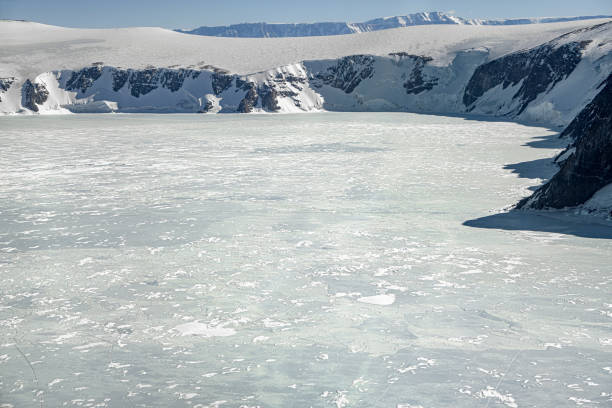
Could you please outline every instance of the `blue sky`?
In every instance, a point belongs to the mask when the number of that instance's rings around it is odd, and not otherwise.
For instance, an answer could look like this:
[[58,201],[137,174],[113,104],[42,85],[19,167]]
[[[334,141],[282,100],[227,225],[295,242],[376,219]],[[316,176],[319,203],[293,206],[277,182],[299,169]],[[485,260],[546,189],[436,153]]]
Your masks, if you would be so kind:
[[405,14],[422,11],[436,11],[453,12],[457,15],[468,18],[486,18],[612,14],[612,0],[428,0],[301,0],[222,0],[216,1],[202,0],[0,0],[0,19],[23,19],[51,24],[75,27],[101,27],[156,26],[171,28],[188,28],[203,25],[221,25],[243,22],[272,22],[361,21],[377,17]]

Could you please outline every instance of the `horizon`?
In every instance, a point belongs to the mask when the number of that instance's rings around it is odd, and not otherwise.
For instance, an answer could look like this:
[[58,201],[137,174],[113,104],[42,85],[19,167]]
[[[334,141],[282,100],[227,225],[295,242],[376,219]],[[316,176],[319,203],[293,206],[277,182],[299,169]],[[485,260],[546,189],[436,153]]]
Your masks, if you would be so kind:
[[126,4],[118,0],[109,0],[102,4],[90,1],[64,0],[50,4],[42,0],[33,0],[25,4],[16,0],[0,0],[0,19],[32,22],[66,27],[85,28],[158,27],[172,29],[185,29],[206,26],[223,26],[241,24],[293,24],[330,23],[359,23],[374,19],[421,13],[438,12],[467,19],[480,19],[484,20],[589,16],[612,16],[612,4],[606,0],[586,0],[577,5],[566,2],[561,3],[550,0],[535,3],[524,0],[517,0],[510,6],[503,4],[491,4],[478,0],[471,0],[459,2],[447,0],[421,1],[381,0],[374,5],[369,2],[339,0],[330,5],[322,0],[312,0],[306,4],[297,2],[290,7],[278,0],[268,1],[255,5],[243,0],[229,0],[221,6],[207,1],[183,0],[180,7],[165,8],[166,3],[156,0],[146,2],[138,0]]
[[505,20],[537,19],[558,18],[568,18],[583,17],[592,19],[607,18],[612,18],[612,14],[587,14],[565,15],[527,16],[506,18],[502,17],[494,18],[468,18],[455,14],[450,14],[446,12],[434,11],[424,11],[420,12],[408,13],[400,15],[391,15],[375,17],[361,21],[348,21],[334,20],[282,22],[283,21],[242,21],[226,24],[210,25],[206,25],[190,27],[175,27],[173,28],[156,25],[142,25],[103,27],[61,25],[33,20],[23,19],[0,18],[0,21],[10,21],[32,23],[69,28],[94,29],[144,28],[159,28],[173,30],[178,30],[193,29],[201,27],[224,27],[249,24],[286,25],[316,24],[319,23],[344,23],[353,24],[364,23],[379,19],[385,19],[423,13],[440,13],[446,15],[462,18],[466,20],[480,20],[484,21]]

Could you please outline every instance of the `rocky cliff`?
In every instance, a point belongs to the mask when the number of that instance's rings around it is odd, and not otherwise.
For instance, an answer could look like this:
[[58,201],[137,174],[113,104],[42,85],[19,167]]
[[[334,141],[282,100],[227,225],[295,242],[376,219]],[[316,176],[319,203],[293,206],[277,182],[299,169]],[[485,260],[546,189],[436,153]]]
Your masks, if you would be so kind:
[[574,140],[562,156],[563,158],[560,171],[547,183],[540,188],[530,197],[525,199],[518,204],[517,208],[530,208],[535,209],[571,207],[583,204],[593,197],[596,192],[612,182],[612,74],[601,85],[601,89],[592,102],[587,105],[565,130],[561,135],[570,137]]
[[462,99],[468,112],[514,118],[530,121],[548,122],[552,124],[565,125],[592,99],[594,90],[612,69],[612,48],[609,42],[600,40],[598,36],[611,28],[611,23],[604,23],[570,32],[537,47],[512,53],[481,65],[477,68],[467,84]]
[[536,48],[511,54],[479,66],[468,83],[462,100],[470,112],[476,107],[476,102],[487,92],[494,88],[499,87],[505,90],[510,87],[517,87],[516,91],[512,93],[508,101],[502,101],[509,104],[507,112],[521,114],[532,101],[536,99],[538,95],[553,87],[559,82],[567,78],[574,70],[582,59],[582,53],[590,41],[586,40],[579,42],[571,42],[557,46],[556,41]]
[[22,105],[26,108],[38,113],[39,109],[38,106],[41,105],[47,101],[49,95],[48,91],[44,85],[39,83],[32,83],[28,78],[22,87]]
[[[551,126],[564,126],[592,99],[594,90],[612,69],[612,42],[602,40],[612,32],[612,21],[572,31],[536,47],[493,58],[488,48],[460,49],[449,54],[443,62],[428,55],[415,55],[401,50],[385,55],[350,55],[330,60],[309,60],[247,75],[237,75],[203,63],[195,67],[148,67],[137,69],[122,68],[96,63],[82,69],[45,72],[34,78],[4,78],[0,84],[0,109],[6,113],[17,112],[47,113],[53,111],[92,112],[242,112],[298,112],[324,109],[342,111],[406,111],[426,113],[472,113],[539,122]],[[21,102],[3,103],[16,86],[23,89]]]
[[[16,78],[12,77],[9,77],[5,78],[0,78],[0,92],[4,93],[8,91],[16,80]],[[2,102],[2,99],[0,95],[0,102]]]
[[[256,111],[269,112],[290,112],[318,110],[322,108],[322,99],[308,85],[308,75],[301,64],[281,68],[268,72],[251,75],[236,75],[211,67],[203,69],[167,68],[123,69],[96,64],[79,70],[66,70],[44,73],[32,80],[28,79],[21,85],[21,112],[47,113],[56,112],[92,113],[117,112],[209,113],[227,112],[248,113]],[[0,97],[11,88],[14,80],[2,79]]]

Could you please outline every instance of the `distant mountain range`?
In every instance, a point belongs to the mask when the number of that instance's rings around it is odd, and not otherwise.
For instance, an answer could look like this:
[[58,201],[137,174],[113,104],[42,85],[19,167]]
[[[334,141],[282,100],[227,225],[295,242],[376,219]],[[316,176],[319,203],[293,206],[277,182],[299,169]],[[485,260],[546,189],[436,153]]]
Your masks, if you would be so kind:
[[204,26],[190,30],[180,29],[174,30],[182,33],[206,36],[226,37],[261,38],[272,37],[301,37],[339,35],[383,30],[411,26],[441,24],[468,25],[518,25],[563,22],[612,17],[604,15],[593,16],[535,18],[505,19],[467,19],[440,12],[422,12],[408,15],[379,18],[359,23],[333,22],[305,23],[244,23],[225,26]]

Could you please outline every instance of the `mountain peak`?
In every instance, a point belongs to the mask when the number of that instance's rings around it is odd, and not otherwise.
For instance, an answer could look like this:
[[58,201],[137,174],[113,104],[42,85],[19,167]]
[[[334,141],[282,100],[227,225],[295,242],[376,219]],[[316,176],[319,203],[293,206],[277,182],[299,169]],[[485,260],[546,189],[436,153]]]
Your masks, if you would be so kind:
[[174,30],[182,33],[206,36],[225,37],[241,37],[256,38],[279,37],[301,37],[339,35],[375,31],[421,25],[449,24],[462,25],[513,25],[536,24],[573,21],[604,18],[612,18],[606,15],[594,16],[527,18],[501,19],[468,19],[452,15],[448,13],[437,11],[430,11],[394,16],[381,17],[362,22],[351,23],[343,22],[287,23],[268,23],[264,22],[235,24],[224,26],[203,26],[190,30],[180,29]]

